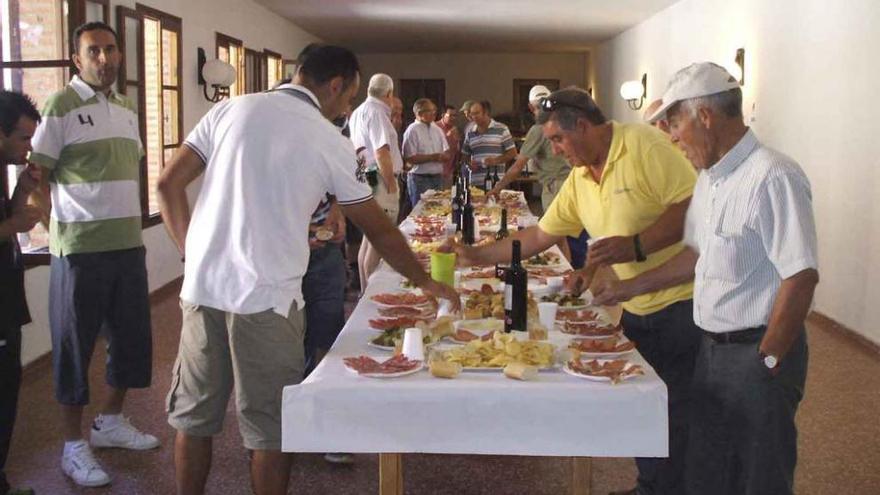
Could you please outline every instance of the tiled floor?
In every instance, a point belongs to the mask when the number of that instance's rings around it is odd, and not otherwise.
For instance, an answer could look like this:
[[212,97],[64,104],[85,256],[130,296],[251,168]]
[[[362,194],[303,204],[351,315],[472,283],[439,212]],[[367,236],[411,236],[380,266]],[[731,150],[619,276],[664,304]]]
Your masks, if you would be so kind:
[[[798,416],[800,431],[800,459],[796,476],[797,494],[880,494],[880,357],[834,331],[809,323],[808,328],[811,350],[807,394]],[[163,447],[151,452],[99,451],[97,455],[114,480],[107,489],[79,489],[65,478],[59,468],[61,445],[56,406],[53,399],[50,369],[45,365],[29,371],[23,386],[18,425],[7,472],[14,484],[35,487],[37,494],[173,494],[172,429],[165,423],[164,402],[178,340],[180,319],[176,298],[176,285],[154,296],[153,313],[155,351],[153,387],[131,393],[125,410],[134,423],[162,438]],[[568,491],[568,465],[565,459],[482,456],[405,455],[404,460],[406,494],[428,494],[560,494]],[[291,494],[368,494],[377,492],[377,455],[357,455],[354,466],[330,466],[318,455],[297,455],[292,475]],[[215,440],[213,469],[207,492],[228,495],[250,493],[246,457],[231,410],[224,432]],[[631,486],[635,469],[630,459],[599,459],[594,462],[593,491],[598,494]],[[93,399],[98,403],[103,396],[104,349],[97,350],[92,367]]]

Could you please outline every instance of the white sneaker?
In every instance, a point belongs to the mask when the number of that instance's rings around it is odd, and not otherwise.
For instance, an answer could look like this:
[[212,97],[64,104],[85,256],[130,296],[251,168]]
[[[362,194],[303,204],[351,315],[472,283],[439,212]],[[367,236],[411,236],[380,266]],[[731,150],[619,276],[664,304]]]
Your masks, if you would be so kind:
[[333,464],[337,464],[348,465],[354,462],[353,454],[349,453],[326,453],[323,458],[328,462]]
[[155,436],[144,433],[134,427],[126,417],[120,417],[122,418],[112,425],[103,424],[99,425],[101,418],[97,418],[91,429],[91,433],[90,442],[92,446],[99,447],[114,447],[135,450],[146,450],[155,448],[160,445],[159,441]]
[[110,483],[110,479],[106,472],[102,469],[98,462],[95,458],[88,444],[84,442],[71,449],[62,456],[62,471],[76,483],[81,486],[92,487],[104,486]]

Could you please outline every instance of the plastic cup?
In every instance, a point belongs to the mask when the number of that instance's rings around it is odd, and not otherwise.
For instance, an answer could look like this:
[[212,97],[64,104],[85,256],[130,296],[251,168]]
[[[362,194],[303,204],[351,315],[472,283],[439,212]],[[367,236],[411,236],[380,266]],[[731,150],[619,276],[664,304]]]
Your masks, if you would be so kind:
[[554,302],[540,302],[538,305],[539,320],[541,325],[550,330],[554,328],[555,321],[558,308],[558,303]]
[[413,360],[424,361],[424,350],[422,332],[421,328],[413,327],[405,330],[402,348],[402,354],[409,359]]
[[453,287],[455,283],[455,269],[456,257],[455,253],[451,253],[433,252],[430,257],[431,276],[433,280]]
[[564,277],[560,276],[547,277],[547,285],[551,292],[557,292],[561,291],[564,285]]

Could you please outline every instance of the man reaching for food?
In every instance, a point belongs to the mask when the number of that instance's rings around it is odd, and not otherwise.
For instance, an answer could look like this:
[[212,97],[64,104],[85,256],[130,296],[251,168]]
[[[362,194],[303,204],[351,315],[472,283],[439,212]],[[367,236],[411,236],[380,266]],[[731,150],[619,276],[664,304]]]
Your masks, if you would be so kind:
[[[488,265],[510,259],[512,239],[520,239],[524,258],[543,251],[567,235],[576,236],[585,228],[597,241],[589,248],[587,266],[573,277],[576,284],[588,288],[597,267],[610,266],[619,279],[628,279],[660,265],[683,250],[682,239],[685,215],[696,179],[695,171],[686,159],[662,133],[644,124],[620,124],[608,121],[587,92],[577,88],[568,88],[553,93],[541,101],[537,120],[555,153],[564,155],[574,168],[537,226],[519,232],[504,241],[480,248],[454,245],[461,264]],[[624,493],[681,493],[684,451],[686,442],[688,391],[700,334],[692,320],[692,282],[685,282],[662,290],[636,295],[622,304],[624,310],[621,322],[625,333],[669,388],[670,454],[668,459],[646,458],[636,460],[639,472],[637,488]]]

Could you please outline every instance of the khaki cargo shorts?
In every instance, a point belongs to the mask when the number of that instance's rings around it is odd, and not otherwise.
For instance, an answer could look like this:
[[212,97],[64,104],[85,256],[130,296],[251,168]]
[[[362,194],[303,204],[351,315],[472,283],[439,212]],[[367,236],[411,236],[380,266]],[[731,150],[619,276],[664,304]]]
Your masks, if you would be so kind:
[[270,310],[252,314],[235,314],[204,306],[195,305],[181,300],[182,328],[178,353],[166,406],[169,424],[177,430],[189,435],[205,437],[221,433],[228,402],[233,389],[240,431],[245,448],[253,450],[281,450],[281,404],[283,387],[299,383],[302,379],[304,367],[304,313],[294,302],[286,318]]
[[[390,193],[386,187],[384,181],[380,178],[378,184],[372,188],[374,198],[379,205],[393,224],[397,225],[397,222],[399,210],[399,191],[396,193]],[[396,176],[394,181],[397,181]]]

